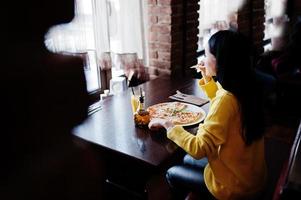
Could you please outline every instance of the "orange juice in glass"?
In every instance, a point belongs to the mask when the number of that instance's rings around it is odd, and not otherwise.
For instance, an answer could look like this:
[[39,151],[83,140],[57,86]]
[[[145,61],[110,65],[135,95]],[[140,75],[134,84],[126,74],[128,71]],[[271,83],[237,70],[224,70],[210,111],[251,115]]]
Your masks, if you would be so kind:
[[142,88],[142,87],[137,86],[135,87],[131,87],[131,93],[132,91],[131,98],[131,103],[133,115],[137,110],[139,105],[139,100],[140,96],[143,96],[145,101],[145,93]]
[[132,110],[133,114],[136,112],[139,105],[139,96],[137,95],[132,94],[131,97],[131,102]]

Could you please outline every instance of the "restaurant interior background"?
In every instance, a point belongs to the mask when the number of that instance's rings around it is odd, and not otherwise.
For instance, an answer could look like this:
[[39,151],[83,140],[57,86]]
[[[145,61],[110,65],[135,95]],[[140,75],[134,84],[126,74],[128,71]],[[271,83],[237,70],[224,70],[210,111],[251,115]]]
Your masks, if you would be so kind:
[[[71,23],[53,26],[45,36],[45,44],[49,51],[61,54],[78,56],[84,59],[84,70],[89,98],[89,115],[85,122],[90,124],[86,127],[102,130],[96,123],[100,119],[105,121],[108,117],[124,116],[129,113],[119,113],[130,99],[128,95],[132,87],[139,85],[158,95],[162,95],[153,85],[157,80],[157,84],[163,83],[167,80],[171,80],[166,88],[170,95],[174,92],[172,87],[180,87],[175,80],[183,80],[187,87],[183,87],[187,93],[195,92],[195,81],[185,82],[189,78],[195,80],[202,77],[191,68],[204,58],[204,44],[210,35],[219,30],[231,29],[240,31],[253,41],[255,60],[270,52],[282,50],[285,45],[283,36],[288,34],[291,26],[301,18],[301,0],[295,0],[75,0],[75,17]],[[265,115],[267,126],[265,139],[266,145],[266,156],[270,178],[265,192],[261,199],[289,199],[290,195],[300,195],[300,169],[295,165],[300,159],[300,125],[301,108],[300,103],[301,79],[294,82],[285,82],[276,92],[265,99]],[[90,183],[94,186],[99,186],[99,191],[104,199],[169,199],[170,195],[164,178],[163,171],[152,170],[139,161],[134,163],[145,168],[145,173],[156,175],[147,177],[148,179],[142,190],[148,191],[141,195],[131,190],[140,189],[141,185],[130,189],[125,185],[110,181],[107,176],[112,174],[113,166],[104,164],[108,160],[118,167],[125,167],[125,171],[120,173],[134,173],[126,166],[127,156],[117,161],[115,151],[108,153],[91,142],[83,140],[82,135],[75,133],[74,140],[83,147],[90,146],[95,156],[98,168],[92,168],[91,173],[97,174],[99,183]],[[141,151],[145,151],[145,144],[152,140],[159,143],[160,139],[144,135],[138,130],[135,141]],[[120,126],[132,130],[131,123],[128,127],[124,122],[108,122],[113,128],[103,125],[109,130],[122,134],[118,128]],[[115,112],[107,115],[98,114],[106,110],[106,106]],[[86,162],[93,166],[93,159],[84,156]],[[163,100],[155,97],[149,98],[146,93],[146,102],[150,99],[154,101]],[[174,146],[168,143],[168,151],[174,152]],[[103,136],[96,136],[93,131],[88,137],[100,138]],[[144,173],[144,171],[134,171],[137,175],[133,179]],[[84,125],[77,130],[87,131]],[[152,163],[160,162],[151,157]],[[295,89],[287,92],[288,87]],[[123,147],[127,144],[115,144]],[[128,98],[121,101],[120,97]],[[85,150],[82,154],[89,155]],[[127,177],[130,183],[132,177]],[[159,149],[158,152],[166,152]]]
[[[154,79],[159,76],[184,77],[190,76],[199,78],[199,74],[194,73],[190,68],[203,58],[204,52],[203,45],[211,34],[219,30],[228,29],[235,29],[241,31],[253,41],[255,48],[255,55],[259,56],[266,52],[281,50],[283,43],[282,35],[287,34],[287,26],[291,26],[301,13],[301,6],[300,1],[294,0],[234,0],[191,0],[187,1],[175,0],[76,0],[76,16],[72,23],[57,26],[52,28],[47,35],[45,42],[50,51],[77,54],[87,59],[85,72],[87,81],[87,88],[93,98],[92,102],[96,102],[91,109],[100,109],[101,105],[97,101],[107,97],[109,92],[114,95],[126,90],[132,77],[137,76],[133,84],[140,84]],[[272,155],[283,155],[282,159],[270,161],[276,163],[274,169],[275,177],[273,188],[280,173],[280,169],[287,158],[290,146],[297,131],[297,125],[300,109],[294,108],[299,100],[295,100],[291,106],[285,104],[285,108],[279,104],[269,110],[267,115],[269,125],[267,137],[276,138],[277,145],[270,143],[276,146],[282,141],[283,150],[279,154],[271,150]],[[298,110],[295,112],[287,112],[283,110]],[[285,114],[286,122],[282,121]],[[267,104],[274,104],[273,100]]]

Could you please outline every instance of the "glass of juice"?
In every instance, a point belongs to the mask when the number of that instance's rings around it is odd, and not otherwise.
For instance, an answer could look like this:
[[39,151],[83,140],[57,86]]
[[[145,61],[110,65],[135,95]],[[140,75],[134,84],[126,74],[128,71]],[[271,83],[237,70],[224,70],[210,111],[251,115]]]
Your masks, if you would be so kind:
[[144,97],[145,100],[145,93],[142,88],[142,87],[137,86],[135,87],[131,87],[131,103],[133,115],[136,112],[139,105],[139,99],[141,95]]
[[132,110],[133,114],[136,112],[139,104],[139,96],[137,95],[132,94],[131,97],[131,102]]

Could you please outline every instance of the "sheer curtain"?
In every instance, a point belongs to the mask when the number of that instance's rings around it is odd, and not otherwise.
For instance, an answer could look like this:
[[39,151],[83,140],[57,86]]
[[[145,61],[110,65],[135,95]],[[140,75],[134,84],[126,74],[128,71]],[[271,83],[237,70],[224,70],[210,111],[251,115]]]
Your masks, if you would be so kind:
[[237,13],[238,9],[242,6],[245,0],[200,0],[199,5],[200,5],[199,14],[199,50],[203,50],[203,44],[208,38],[212,34],[218,30],[222,30],[231,28],[236,30],[237,26]]
[[113,76],[117,76],[124,73],[127,77],[132,70],[139,72],[139,76],[145,74],[144,65],[140,65],[146,63],[146,49],[145,47],[146,43],[144,30],[145,24],[145,19],[143,15],[144,4],[145,0],[107,0],[108,8],[109,38],[110,44],[110,48],[113,65]]
[[[110,47],[109,28],[109,24],[108,22],[109,18],[108,11],[108,7],[107,0],[92,0],[93,23],[93,27],[95,36],[95,47],[97,54],[97,58],[101,59],[103,53],[108,52],[110,52]],[[79,0],[82,1],[86,1],[84,0]]]
[[144,28],[145,28],[144,3],[146,1],[136,0],[93,0],[94,26],[95,40],[97,55],[101,68],[104,70],[112,68],[112,73],[113,77],[125,74],[127,76],[133,70],[137,72],[140,77],[146,77],[145,66],[147,55],[145,46],[146,44]]
[[46,44],[49,49],[58,52],[62,51],[75,52],[80,52],[89,49],[95,49],[100,56],[102,52],[125,53],[136,53],[140,59],[145,57],[144,47],[145,43],[144,29],[143,2],[145,1],[137,0],[75,0],[75,17],[72,23],[55,26],[49,31],[46,37]]
[[[75,19],[70,23],[56,26],[50,29],[45,38],[45,44],[52,52],[84,53],[89,51],[93,51],[95,52],[88,55],[94,55],[96,58],[88,58],[96,61],[97,67],[104,71],[109,70],[113,67],[117,73],[116,75],[119,75],[124,72],[124,64],[118,64],[118,62],[120,55],[135,54],[137,55],[137,63],[127,67],[134,69],[137,67],[138,62],[140,67],[142,63],[146,63],[146,46],[144,31],[145,24],[143,7],[145,0],[75,0]],[[129,56],[121,56],[125,57]]]
[[109,28],[110,35],[110,39],[111,51],[115,53],[137,53],[139,58],[143,58],[143,40],[144,42],[143,33],[143,28],[142,23],[143,25],[142,9],[141,0],[110,0],[109,2],[110,8],[109,13],[110,17],[109,18],[110,30]]

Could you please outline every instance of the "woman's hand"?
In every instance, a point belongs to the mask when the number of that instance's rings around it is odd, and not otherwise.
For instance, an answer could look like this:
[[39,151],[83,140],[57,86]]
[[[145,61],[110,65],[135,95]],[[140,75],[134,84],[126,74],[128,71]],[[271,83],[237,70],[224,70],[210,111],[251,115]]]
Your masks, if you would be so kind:
[[169,129],[174,127],[174,125],[171,121],[164,119],[159,118],[155,118],[151,120],[148,126],[150,130],[158,130],[162,128],[164,128],[168,131]]
[[208,74],[206,70],[206,67],[201,65],[199,66],[199,70],[200,70],[205,83],[207,83],[211,80],[211,76],[209,75]]
[[205,64],[202,60],[200,63],[190,68],[194,68],[198,71],[196,72],[201,72],[203,78],[205,82],[206,83],[210,81],[211,80],[211,76],[209,75],[208,74],[206,69]]

